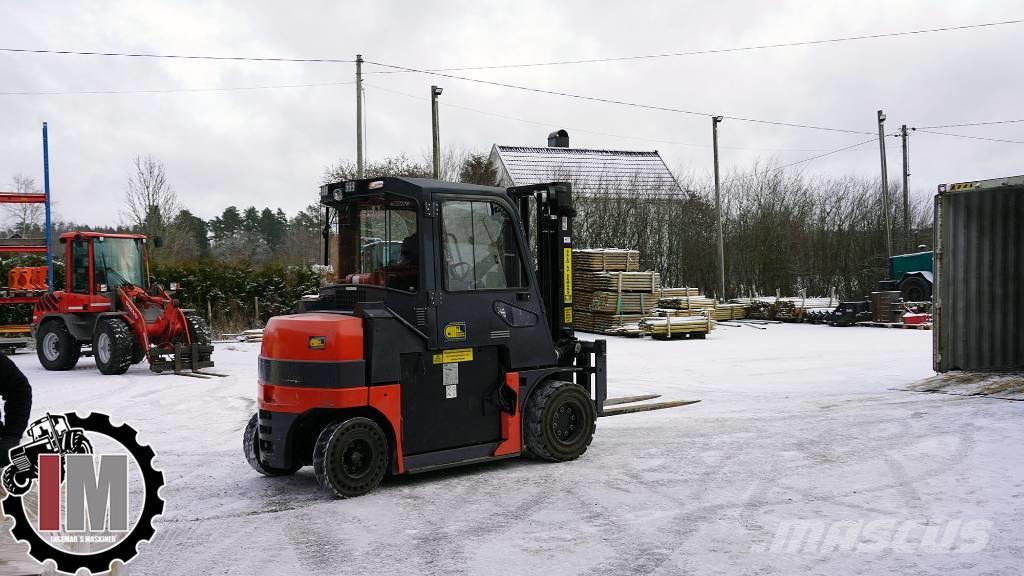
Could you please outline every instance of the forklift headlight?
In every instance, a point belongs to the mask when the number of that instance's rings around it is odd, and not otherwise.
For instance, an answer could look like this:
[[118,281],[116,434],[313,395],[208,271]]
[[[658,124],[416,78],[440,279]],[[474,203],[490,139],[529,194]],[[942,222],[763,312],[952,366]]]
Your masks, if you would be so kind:
[[176,291],[182,288],[181,284],[177,282],[171,282],[169,286],[171,291]]
[[104,284],[99,284],[98,287],[98,292],[107,292],[108,290],[108,285]]

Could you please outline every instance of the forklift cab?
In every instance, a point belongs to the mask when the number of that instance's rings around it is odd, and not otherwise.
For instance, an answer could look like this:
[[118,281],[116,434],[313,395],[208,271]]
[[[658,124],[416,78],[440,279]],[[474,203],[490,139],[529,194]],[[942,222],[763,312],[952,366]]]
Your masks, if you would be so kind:
[[336,309],[354,308],[357,303],[379,302],[417,330],[430,350],[503,345],[514,335],[530,339],[535,345],[506,350],[510,366],[554,364],[555,352],[536,273],[531,267],[525,233],[515,204],[504,189],[413,179],[384,178],[379,180],[350,182],[322,187],[321,197],[337,218],[336,234],[327,239],[337,249],[334,262],[338,283],[321,291]]
[[60,238],[60,242],[65,245],[66,256],[65,260],[68,264],[65,290],[69,293],[92,297],[103,294],[109,298],[109,293],[114,287],[124,284],[131,284],[145,288],[148,271],[145,247],[145,236],[132,234],[112,234],[89,232],[64,233]]
[[[531,386],[554,374],[563,373],[591,390],[591,375],[595,374],[593,396],[599,411],[604,398],[604,342],[578,342],[572,330],[571,203],[568,184],[549,184],[517,190],[410,178],[383,178],[327,184],[321,188],[321,203],[328,208],[324,261],[334,265],[338,283],[321,288],[318,299],[301,301],[297,311],[326,310],[363,316],[368,385],[400,382],[403,420],[403,448],[410,468],[417,468],[416,454],[424,454],[424,467],[438,450],[500,442],[503,434],[501,412],[514,414],[524,403]],[[526,224],[532,215],[538,224],[536,244],[531,248]],[[509,373],[517,374],[519,391],[503,390]],[[460,422],[459,426],[436,426],[439,421]]]

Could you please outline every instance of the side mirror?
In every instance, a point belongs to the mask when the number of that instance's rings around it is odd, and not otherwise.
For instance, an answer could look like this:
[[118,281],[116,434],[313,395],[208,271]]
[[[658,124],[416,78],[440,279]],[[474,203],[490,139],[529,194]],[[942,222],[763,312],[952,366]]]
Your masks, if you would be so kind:
[[153,242],[154,248],[161,248],[163,245],[163,241],[162,236],[157,235],[153,237]]

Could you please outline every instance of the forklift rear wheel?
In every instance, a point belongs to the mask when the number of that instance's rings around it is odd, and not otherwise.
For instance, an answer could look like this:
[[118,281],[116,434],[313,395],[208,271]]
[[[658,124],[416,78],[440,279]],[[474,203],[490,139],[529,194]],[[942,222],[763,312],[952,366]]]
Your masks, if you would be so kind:
[[389,458],[388,441],[384,432],[373,420],[363,417],[356,417],[331,423],[320,433],[314,449],[313,464],[316,478],[323,488],[343,498],[359,496],[368,493],[377,487],[387,472]]
[[582,387],[571,382],[551,380],[543,383],[530,397],[523,415],[526,429],[526,447],[529,454],[537,458],[554,461],[564,461],[573,460],[585,453],[593,438],[596,428],[596,411],[593,401]]
[[263,475],[270,477],[292,475],[302,466],[300,465],[294,465],[290,468],[284,469],[267,466],[262,462],[260,457],[258,428],[259,428],[258,414],[253,414],[246,427],[243,437],[243,450],[247,461],[254,470]]
[[125,373],[131,365],[135,340],[131,331],[125,321],[119,318],[107,318],[100,321],[97,326],[97,331],[93,341],[93,350],[97,367],[104,375],[117,375]]
[[39,328],[36,336],[37,346],[37,355],[43,367],[48,370],[60,371],[73,369],[80,357],[81,351],[81,344],[72,336],[67,327],[61,320],[52,320],[46,322]]

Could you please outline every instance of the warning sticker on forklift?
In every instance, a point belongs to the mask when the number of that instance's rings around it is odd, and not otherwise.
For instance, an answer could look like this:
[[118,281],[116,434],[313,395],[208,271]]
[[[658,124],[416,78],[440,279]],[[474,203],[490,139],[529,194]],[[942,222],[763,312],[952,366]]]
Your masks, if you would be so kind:
[[445,388],[445,395],[446,399],[452,399],[457,397],[457,385],[446,385]]
[[473,361],[473,348],[464,348],[462,349],[457,349],[445,350],[439,354],[433,354],[433,364],[442,364]]
[[456,363],[443,364],[443,385],[448,386],[457,385],[459,378],[459,364]]

